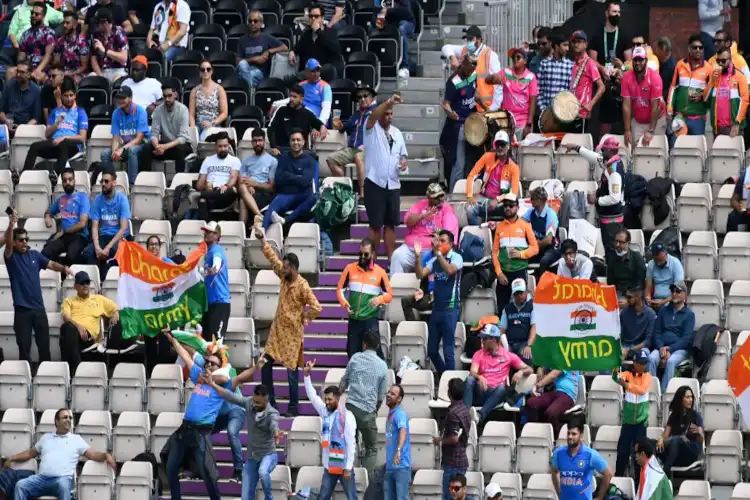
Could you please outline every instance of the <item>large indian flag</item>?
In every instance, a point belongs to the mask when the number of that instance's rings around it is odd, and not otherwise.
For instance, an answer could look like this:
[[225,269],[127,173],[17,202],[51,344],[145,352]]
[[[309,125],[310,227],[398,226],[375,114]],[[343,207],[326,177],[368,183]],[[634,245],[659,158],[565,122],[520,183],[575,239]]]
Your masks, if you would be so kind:
[[641,467],[638,493],[635,500],[673,500],[673,492],[670,480],[663,471],[656,457],[653,455],[645,467]]
[[741,412],[745,429],[750,429],[750,342],[745,342],[741,346],[730,362],[727,381],[737,399]]
[[190,254],[182,265],[175,265],[166,263],[151,254],[142,246],[134,242],[121,241],[116,256],[120,271],[117,300],[123,332],[123,339],[142,335],[155,336],[164,328],[176,329],[201,318],[207,309],[206,289],[197,264],[206,252],[206,246],[204,242]]
[[561,370],[579,370],[594,371],[615,369],[620,366],[622,354],[620,344],[619,310],[615,287],[600,284],[585,280],[577,280],[560,277],[548,272],[543,275],[534,295],[534,313],[536,324],[536,339],[532,348],[534,364]]

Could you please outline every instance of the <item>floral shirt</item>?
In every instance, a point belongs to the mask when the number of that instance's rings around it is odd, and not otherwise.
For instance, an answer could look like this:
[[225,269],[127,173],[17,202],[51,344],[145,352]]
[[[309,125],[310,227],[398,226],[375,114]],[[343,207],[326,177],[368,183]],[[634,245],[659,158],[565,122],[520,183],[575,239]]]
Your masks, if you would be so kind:
[[59,57],[65,72],[71,72],[79,68],[81,64],[81,57],[90,56],[90,45],[86,38],[81,34],[77,34],[72,37],[63,36],[58,38],[55,44],[55,49],[54,54]]
[[[100,32],[95,35],[94,39],[101,41],[106,51],[113,50],[117,52],[129,50],[128,38],[125,32],[120,26],[116,26],[108,38]],[[107,69],[125,68],[127,64],[122,64],[105,55],[95,53],[99,65],[102,70]]]
[[31,62],[32,72],[41,62],[45,55],[45,50],[48,45],[55,45],[55,39],[54,30],[47,26],[41,26],[37,28],[33,27],[24,32],[19,43],[19,51],[25,53]]

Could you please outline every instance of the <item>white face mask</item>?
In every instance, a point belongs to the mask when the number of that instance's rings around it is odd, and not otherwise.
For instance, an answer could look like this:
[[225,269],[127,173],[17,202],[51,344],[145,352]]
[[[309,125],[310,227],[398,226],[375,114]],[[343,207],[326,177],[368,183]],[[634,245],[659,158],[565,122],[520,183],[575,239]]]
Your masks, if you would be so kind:
[[618,257],[622,257],[626,255],[627,254],[627,250],[623,250],[623,251],[616,250],[616,254]]

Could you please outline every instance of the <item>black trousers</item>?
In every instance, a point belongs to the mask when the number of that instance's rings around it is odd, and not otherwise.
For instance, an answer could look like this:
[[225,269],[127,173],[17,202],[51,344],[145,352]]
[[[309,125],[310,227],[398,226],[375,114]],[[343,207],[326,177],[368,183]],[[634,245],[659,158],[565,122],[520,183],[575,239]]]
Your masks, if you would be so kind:
[[88,243],[88,239],[84,237],[81,233],[66,233],[56,239],[49,238],[42,250],[42,254],[49,259],[56,262],[60,262],[60,255],[66,252],[65,264],[70,265],[77,264],[82,261],[81,256],[84,249]]
[[219,338],[223,338],[227,329],[231,311],[231,304],[227,303],[215,303],[209,305],[202,322],[203,332],[203,336],[205,340],[210,341],[214,337]]
[[176,357],[171,351],[170,343],[164,335],[159,335],[155,336],[144,336],[145,352],[145,360],[147,375],[150,378],[152,372],[155,366],[160,363],[174,363]]
[[[616,473],[615,475],[619,477],[625,477],[629,461],[633,463],[633,472],[638,470],[635,466],[635,458],[633,450],[635,444],[638,440],[647,435],[647,422],[640,424],[622,424],[621,431],[617,446]],[[634,479],[637,487],[640,478],[640,474],[634,474]]]
[[200,192],[200,198],[198,202],[198,214],[200,219],[206,221],[210,221],[210,211],[229,207],[234,203],[237,197],[236,191],[233,189],[228,189],[222,194],[219,189],[208,190]]
[[192,147],[188,143],[178,145],[166,151],[160,156],[154,156],[152,143],[150,141],[145,143],[140,153],[140,158],[139,169],[142,171],[151,171],[154,158],[158,161],[169,160],[175,161],[175,172],[185,172],[186,163],[185,158],[193,153]]
[[560,259],[561,255],[559,251],[553,245],[549,245],[542,250],[535,256],[528,260],[531,263],[537,263],[539,264],[537,280],[556,262]]
[[518,271],[503,271],[503,274],[507,277],[508,283],[506,287],[502,285],[498,279],[496,289],[497,308],[498,316],[501,316],[504,308],[510,301],[512,296],[511,287],[512,282],[516,279],[521,278],[526,282],[527,278],[527,269],[523,269]]
[[[82,359],[82,350],[93,345],[96,341],[91,337],[85,340],[81,339],[79,332],[75,325],[70,322],[66,322],[61,326],[60,337],[60,348],[62,359],[69,364],[70,372],[73,376]],[[119,322],[111,327],[107,341],[107,349],[121,349],[132,343],[132,341],[122,341],[122,329]],[[101,341],[101,335],[105,332],[101,332],[100,339]]]
[[47,159],[56,159],[55,170],[57,174],[61,174],[67,163],[70,158],[79,152],[78,144],[65,140],[58,145],[54,145],[51,139],[36,142],[31,145],[24,163],[24,170],[30,170],[34,168],[36,160],[38,156]]
[[30,309],[22,307],[14,307],[14,329],[19,352],[19,359],[31,362],[31,353],[32,331],[33,331],[39,355],[39,362],[47,361],[51,361],[49,325],[47,315],[45,309]]
[[615,241],[617,233],[625,229],[622,222],[615,222],[603,223],[600,218],[599,223],[602,241],[603,246],[605,250],[605,255],[606,259],[611,259],[616,256]]
[[403,313],[406,321],[415,321],[419,320],[418,312],[428,311],[432,310],[433,303],[431,302],[429,293],[425,293],[421,299],[417,300],[414,295],[402,297],[401,301]]

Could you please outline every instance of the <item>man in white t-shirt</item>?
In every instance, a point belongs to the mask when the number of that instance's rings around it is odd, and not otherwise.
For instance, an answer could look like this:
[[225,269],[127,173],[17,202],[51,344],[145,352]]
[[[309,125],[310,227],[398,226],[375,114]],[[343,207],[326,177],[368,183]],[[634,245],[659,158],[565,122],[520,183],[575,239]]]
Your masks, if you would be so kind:
[[217,133],[215,142],[216,154],[208,157],[202,163],[196,187],[199,218],[205,221],[211,220],[209,211],[224,209],[231,206],[235,201],[237,196],[235,187],[238,181],[241,162],[238,158],[230,154],[229,135],[224,131]]
[[130,76],[123,81],[121,85],[129,87],[133,93],[132,101],[137,105],[145,108],[150,117],[153,111],[162,101],[162,85],[160,81],[146,76],[148,65],[148,61],[146,57],[141,55],[132,58]]
[[191,10],[187,2],[183,0],[162,0],[157,3],[154,9],[151,23],[146,40],[149,48],[159,48],[165,55],[167,60],[171,62],[183,50],[187,47],[188,39],[189,23],[191,15]]

